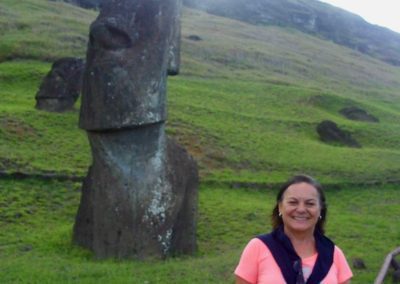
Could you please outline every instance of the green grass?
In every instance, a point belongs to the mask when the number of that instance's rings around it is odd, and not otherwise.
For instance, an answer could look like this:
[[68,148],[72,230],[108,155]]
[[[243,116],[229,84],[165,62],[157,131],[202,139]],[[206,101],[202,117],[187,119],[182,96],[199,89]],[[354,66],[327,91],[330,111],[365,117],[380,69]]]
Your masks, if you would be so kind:
[[[75,214],[79,201],[79,184],[68,182],[44,182],[32,179],[22,181],[2,180],[0,184],[0,277],[3,283],[93,283],[97,282],[120,283],[233,283],[232,274],[244,246],[253,236],[270,230],[269,217],[274,204],[276,190],[268,190],[262,191],[203,186],[200,188],[198,225],[197,235],[199,247],[198,253],[193,257],[181,257],[160,261],[155,260],[143,262],[133,261],[96,260],[89,252],[71,244],[71,235]],[[383,187],[327,189],[329,208],[327,233],[344,251],[350,263],[355,258],[362,258],[367,266],[366,270],[353,270],[355,276],[352,283],[372,283],[387,253],[397,246],[400,235],[400,229],[397,225],[397,217],[400,210],[400,197],[395,187]]]
[[39,111],[34,108],[36,103],[35,99],[41,80],[50,68],[50,64],[36,61],[14,61],[0,63],[0,78],[1,90],[0,102],[1,106],[0,115],[0,142],[0,168],[11,172],[15,171],[36,172],[55,172],[84,175],[90,162],[90,151],[85,133],[77,128],[78,111],[73,111],[61,114]]
[[[274,188],[293,174],[301,172],[313,175],[336,190],[327,190],[330,207],[328,233],[345,252],[349,260],[356,257],[362,257],[367,265],[367,270],[355,270],[354,283],[372,283],[387,253],[399,245],[400,232],[396,222],[400,211],[398,188],[388,183],[400,184],[400,69],[353,51],[292,30],[275,27],[257,27],[193,10],[185,9],[183,17],[181,75],[168,79],[168,111],[167,132],[188,149],[198,162],[201,176],[198,228],[198,253],[193,257],[172,258],[165,261],[98,261],[88,252],[71,244],[71,232],[80,196],[80,183],[48,181],[0,179],[0,280],[6,283],[233,283],[232,273],[245,244],[252,236],[269,230],[269,216],[275,197],[275,190],[260,191],[237,188],[244,185]],[[44,0],[5,1],[0,6],[0,171],[84,176],[91,161],[90,150],[85,132],[78,128],[79,101],[73,111],[60,114],[35,110],[35,95],[53,60],[65,56],[84,57],[89,23],[95,18],[97,12],[84,10],[64,3]],[[314,129],[325,119],[333,120],[364,146],[359,149],[323,144]],[[380,123],[352,122],[338,113],[346,106],[359,106],[380,119]],[[188,39],[188,35],[199,35],[203,40],[194,42]]]
[[[387,111],[378,105],[338,96],[331,92],[324,92],[301,86],[287,86],[261,82],[233,81],[225,79],[198,79],[182,76],[169,80],[169,111],[168,132],[187,148],[198,160],[203,180],[226,180],[250,182],[282,182],[288,175],[303,172],[321,176],[323,181],[351,182],[358,183],[366,180],[383,182],[396,179],[400,171],[400,153],[399,149],[400,127],[395,121],[400,121],[399,112]],[[12,61],[0,63],[1,98],[0,123],[2,127],[0,133],[0,164],[2,171],[53,172],[84,175],[90,162],[90,151],[85,133],[77,127],[78,110],[60,114],[34,110],[36,92],[50,65],[39,61]],[[315,129],[319,122],[326,119],[333,120],[341,127],[349,131],[363,145],[362,149],[333,146],[320,142]],[[339,110],[347,105],[360,105],[380,118],[380,123],[351,122],[340,115]]]
[[68,56],[79,56],[83,58],[86,45],[90,22],[95,18],[96,13],[93,11],[88,11],[64,3],[60,1],[28,0],[21,1],[5,0],[0,3],[0,27],[1,31],[0,58],[0,62],[17,58],[32,59],[40,59],[48,61],[53,61],[59,57]]
[[[360,182],[366,179],[384,181],[398,175],[400,155],[398,151],[398,142],[400,138],[400,127],[392,122],[400,120],[399,114],[389,113],[381,116],[381,122],[376,124],[350,121],[341,116],[338,111],[350,103],[355,105],[357,101],[342,98],[332,93],[325,94],[305,87],[283,86],[265,83],[203,79],[188,79],[184,77],[170,81],[169,97],[170,115],[169,123],[171,130],[183,144],[190,148],[194,147],[194,154],[197,154],[206,178],[210,173],[213,179],[220,179],[219,172],[233,172],[226,178],[258,182],[272,181],[270,172],[292,173],[303,171],[323,176],[323,179]],[[340,127],[350,131],[357,140],[363,145],[363,149],[357,149],[327,145],[319,141],[316,131],[316,125],[326,119],[334,120]],[[380,109],[372,105],[366,105],[366,109],[373,113],[383,113]],[[320,96],[329,98],[329,103],[321,102]]]

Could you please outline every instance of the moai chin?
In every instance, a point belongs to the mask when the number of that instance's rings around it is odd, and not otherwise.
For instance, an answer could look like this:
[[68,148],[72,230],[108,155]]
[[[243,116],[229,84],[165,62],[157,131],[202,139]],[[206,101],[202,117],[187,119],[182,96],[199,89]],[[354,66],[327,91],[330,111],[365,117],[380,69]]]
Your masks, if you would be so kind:
[[196,249],[196,224],[198,173],[196,164],[184,149],[166,137],[165,131],[166,109],[166,80],[168,74],[175,75],[179,70],[180,11],[181,7],[181,0],[111,0],[103,2],[98,18],[91,24],[86,67],[84,76],[81,108],[79,126],[87,131],[92,153],[93,161],[82,187],[82,196],[74,228],[73,237],[75,243],[93,250],[97,257],[136,258],[143,259],[151,257],[161,258],[176,254],[192,254]]

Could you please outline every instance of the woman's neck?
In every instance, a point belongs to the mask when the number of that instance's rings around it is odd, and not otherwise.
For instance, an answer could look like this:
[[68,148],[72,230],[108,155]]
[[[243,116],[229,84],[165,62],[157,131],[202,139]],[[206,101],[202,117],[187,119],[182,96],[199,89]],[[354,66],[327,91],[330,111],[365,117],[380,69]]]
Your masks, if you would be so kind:
[[301,258],[305,258],[309,257],[313,255],[317,252],[316,248],[314,235],[313,232],[292,232],[285,229],[284,231],[287,236],[290,240],[296,252],[299,256]]

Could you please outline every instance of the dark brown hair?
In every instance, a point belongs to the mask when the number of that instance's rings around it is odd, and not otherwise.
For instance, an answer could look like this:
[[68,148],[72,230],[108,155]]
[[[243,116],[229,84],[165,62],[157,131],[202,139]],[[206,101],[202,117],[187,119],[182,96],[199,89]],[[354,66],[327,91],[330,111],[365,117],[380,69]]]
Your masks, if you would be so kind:
[[306,183],[311,185],[317,190],[319,197],[319,201],[321,208],[321,217],[318,221],[316,225],[316,230],[318,230],[322,233],[324,233],[324,228],[326,220],[327,214],[327,205],[324,193],[321,185],[313,178],[309,176],[305,175],[296,175],[291,178],[285,183],[281,187],[278,193],[276,200],[276,205],[272,212],[271,220],[273,229],[276,229],[283,224],[282,218],[279,215],[279,203],[282,201],[284,193],[287,189],[289,187],[294,184],[302,183]]

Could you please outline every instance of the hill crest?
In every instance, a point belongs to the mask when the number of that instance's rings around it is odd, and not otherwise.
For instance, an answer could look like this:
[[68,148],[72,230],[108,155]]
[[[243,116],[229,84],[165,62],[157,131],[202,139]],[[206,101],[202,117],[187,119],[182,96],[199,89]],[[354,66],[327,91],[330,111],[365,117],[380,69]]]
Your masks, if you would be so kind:
[[370,24],[359,16],[344,10],[316,0],[254,0],[250,1],[246,0],[184,0],[185,5],[189,7],[202,10],[212,14],[235,19],[256,25],[273,25],[292,28],[336,43],[350,48],[371,56],[395,66],[400,66],[400,34],[379,26]]

